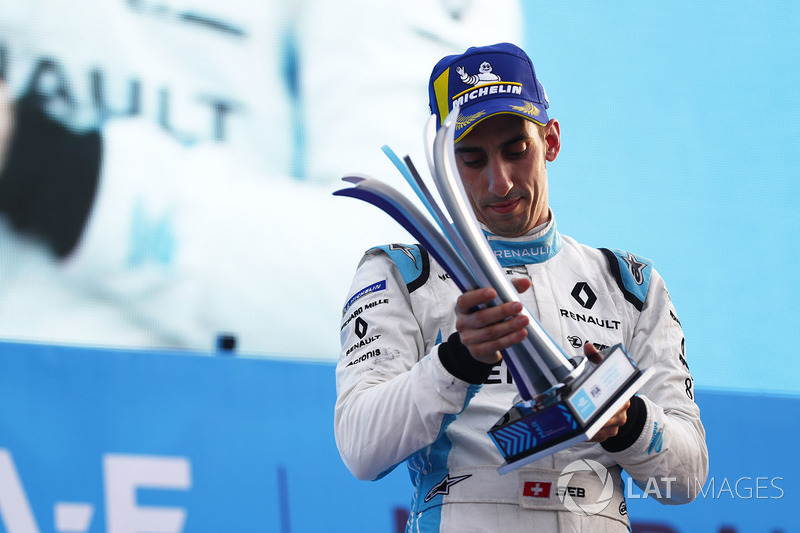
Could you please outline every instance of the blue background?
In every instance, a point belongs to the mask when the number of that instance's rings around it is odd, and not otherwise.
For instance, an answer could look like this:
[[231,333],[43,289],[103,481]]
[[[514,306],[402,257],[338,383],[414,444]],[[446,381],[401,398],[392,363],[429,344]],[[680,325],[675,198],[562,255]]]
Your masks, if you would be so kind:
[[525,45],[550,98],[549,116],[560,119],[563,151],[549,167],[551,203],[562,231],[589,245],[622,248],[652,259],[665,279],[686,333],[688,360],[698,388],[800,394],[800,361],[791,355],[800,295],[795,273],[800,254],[796,208],[800,195],[800,108],[797,97],[800,62],[800,4],[788,1],[750,2],[737,1],[599,2],[573,0],[562,2],[523,2],[526,18]]
[[[10,453],[40,532],[55,532],[53,506],[58,502],[88,503],[95,509],[88,533],[106,531],[102,458],[106,453],[187,458],[190,464],[192,484],[188,490],[139,489],[137,505],[186,509],[185,532],[237,532],[396,531],[395,514],[406,511],[410,501],[410,482],[403,466],[378,482],[356,481],[343,466],[333,440],[334,365],[225,355],[127,351],[0,343],[0,448]],[[706,495],[687,506],[662,506],[635,487],[628,494],[628,508],[634,525],[659,524],[659,533],[717,531],[724,526],[743,532],[798,531],[795,517],[800,483],[791,450],[795,429],[786,419],[800,408],[800,399],[768,397],[698,390],[697,398],[707,430],[712,480],[702,488]],[[0,512],[0,533],[23,533],[9,530]],[[756,484],[767,487],[756,496]]]

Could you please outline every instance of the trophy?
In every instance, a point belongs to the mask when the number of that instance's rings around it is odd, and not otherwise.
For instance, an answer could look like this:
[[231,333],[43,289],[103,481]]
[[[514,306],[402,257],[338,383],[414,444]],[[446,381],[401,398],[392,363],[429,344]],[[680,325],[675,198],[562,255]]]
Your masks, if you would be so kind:
[[[595,365],[584,356],[568,357],[524,306],[521,314],[528,317],[527,338],[502,352],[521,399],[487,432],[505,460],[498,470],[502,474],[593,437],[651,375],[651,370],[641,371],[621,344],[607,348],[601,363]],[[517,292],[504,274],[474,215],[458,173],[454,151],[455,118],[459,114],[455,107],[436,132],[435,116],[428,122],[424,134],[427,162],[440,197],[453,223],[448,219],[409,158],[400,159],[386,146],[383,150],[410,185],[430,215],[426,216],[406,197],[381,181],[360,174],[341,178],[354,186],[336,191],[334,195],[352,197],[371,203],[391,216],[416,238],[448,273],[462,291],[489,286],[495,289],[499,296],[490,305],[520,301]]]

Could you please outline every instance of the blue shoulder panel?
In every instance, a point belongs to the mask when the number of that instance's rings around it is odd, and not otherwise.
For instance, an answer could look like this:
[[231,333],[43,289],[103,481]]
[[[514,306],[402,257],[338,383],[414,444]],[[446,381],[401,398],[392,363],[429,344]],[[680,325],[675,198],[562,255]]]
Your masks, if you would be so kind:
[[608,260],[611,271],[628,301],[641,310],[646,297],[653,265],[651,260],[624,251],[613,249],[601,249]]
[[427,251],[419,245],[391,244],[372,248],[381,250],[386,253],[395,264],[400,272],[403,279],[407,286],[410,293],[426,282],[429,275],[430,261]]

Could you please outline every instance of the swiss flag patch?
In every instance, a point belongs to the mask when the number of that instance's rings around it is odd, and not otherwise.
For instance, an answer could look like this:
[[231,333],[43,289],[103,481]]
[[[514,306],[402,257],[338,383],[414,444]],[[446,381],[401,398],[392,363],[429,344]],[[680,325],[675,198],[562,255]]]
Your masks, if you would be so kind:
[[551,483],[547,482],[531,481],[526,481],[523,486],[523,496],[527,497],[548,498],[550,497]]

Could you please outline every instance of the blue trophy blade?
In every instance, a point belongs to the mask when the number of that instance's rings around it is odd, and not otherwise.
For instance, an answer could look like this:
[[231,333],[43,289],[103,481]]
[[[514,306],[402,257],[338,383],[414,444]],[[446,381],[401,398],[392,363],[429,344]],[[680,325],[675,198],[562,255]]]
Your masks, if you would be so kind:
[[410,164],[410,158],[407,157],[402,160],[394,153],[390,147],[383,145],[382,150],[401,173],[440,228],[445,229],[445,219],[443,213],[432,197],[424,184]]
[[363,200],[376,206],[388,214],[412,234],[445,269],[462,291],[479,287],[476,276],[467,268],[459,254],[440,232],[422,215],[418,209],[403,196],[391,187],[377,180],[371,179],[363,179],[355,187],[334,191],[334,195],[351,197]]
[[388,185],[376,179],[369,179],[358,185],[358,187],[372,190],[394,204],[411,218],[436,241],[432,243],[442,249],[443,253],[447,254],[449,262],[455,266],[453,267],[464,274],[460,276],[472,289],[477,287],[477,278],[474,273],[467,268],[461,250],[467,248],[451,227],[447,226],[457,238],[456,242],[448,242],[444,237],[422,213],[404,196]]
[[428,210],[432,215],[434,214],[431,206],[427,203],[426,199],[420,190],[410,171],[406,165],[388,145],[384,145],[380,148],[383,152],[402,175],[406,181],[414,191],[417,196],[423,203]]
[[451,243],[455,243],[461,240],[452,224],[449,223],[447,218],[439,205],[436,201],[411,160],[407,155],[404,161],[415,182],[427,201],[427,204],[431,206],[430,208],[434,210],[434,217],[438,222],[440,227],[446,236],[450,239]]
[[403,213],[396,205],[371,191],[363,189],[346,189],[334,192],[335,195],[342,196],[346,196],[362,200],[372,204],[379,208],[388,214],[417,239],[434,258],[438,262],[446,269],[461,291],[468,290],[468,287],[459,275],[457,269],[453,267],[451,262],[438,252],[432,243],[434,242],[430,235],[420,230],[418,226],[404,215]]

